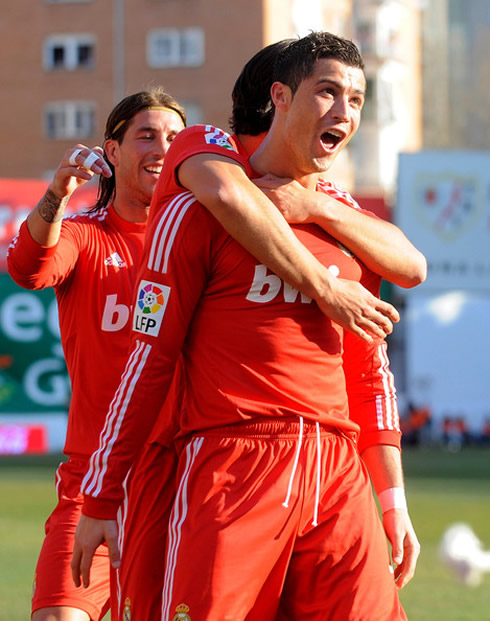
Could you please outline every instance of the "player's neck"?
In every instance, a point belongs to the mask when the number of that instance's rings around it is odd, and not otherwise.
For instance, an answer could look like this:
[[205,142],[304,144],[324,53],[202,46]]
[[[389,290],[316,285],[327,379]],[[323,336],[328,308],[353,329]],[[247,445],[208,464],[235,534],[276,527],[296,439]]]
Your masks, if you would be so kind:
[[137,223],[146,222],[148,219],[150,204],[144,204],[136,200],[133,201],[117,197],[117,195],[113,202],[113,206],[117,214],[124,220]]
[[294,157],[289,151],[281,137],[278,138],[273,135],[273,132],[269,132],[266,136],[261,144],[250,158],[250,163],[254,170],[260,174],[272,174],[279,177],[293,179],[308,189],[315,189],[317,185],[320,174],[302,170],[296,162]]

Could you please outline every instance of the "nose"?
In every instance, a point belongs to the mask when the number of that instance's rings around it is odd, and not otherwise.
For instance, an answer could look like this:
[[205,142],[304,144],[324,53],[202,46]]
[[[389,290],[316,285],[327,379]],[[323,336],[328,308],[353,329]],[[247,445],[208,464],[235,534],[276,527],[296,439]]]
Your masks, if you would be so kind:
[[332,115],[337,119],[343,122],[349,120],[349,104],[348,99],[345,95],[336,97],[331,109]]
[[152,142],[152,149],[155,155],[162,157],[165,156],[170,146],[167,135],[163,133],[159,133]]
[[164,137],[162,141],[162,151],[164,156],[165,156],[170,146],[171,142],[168,141],[166,137]]

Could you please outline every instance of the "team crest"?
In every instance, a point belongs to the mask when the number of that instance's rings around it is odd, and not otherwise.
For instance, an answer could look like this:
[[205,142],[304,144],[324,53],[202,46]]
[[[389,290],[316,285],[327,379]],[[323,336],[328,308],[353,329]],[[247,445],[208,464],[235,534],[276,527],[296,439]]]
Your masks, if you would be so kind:
[[484,196],[484,190],[477,176],[469,174],[462,174],[457,177],[447,173],[442,172],[438,174],[419,173],[414,180],[414,201],[415,211],[420,222],[428,229],[444,241],[452,241],[463,235],[469,230],[483,224],[481,216],[485,205]]
[[173,617],[173,621],[191,621],[191,617],[187,614],[189,612],[189,608],[190,607],[185,604],[181,604],[176,607],[176,612],[177,614]]
[[230,135],[223,131],[217,128],[210,126],[206,126],[206,130],[210,130],[205,135],[205,139],[207,144],[214,144],[229,150],[235,150],[232,144]]
[[128,596],[125,600],[125,605],[123,611],[123,621],[131,621],[131,601],[129,597]]
[[133,328],[135,331],[153,336],[158,336],[170,293],[170,287],[156,283],[143,280],[139,283],[137,301],[133,316]]

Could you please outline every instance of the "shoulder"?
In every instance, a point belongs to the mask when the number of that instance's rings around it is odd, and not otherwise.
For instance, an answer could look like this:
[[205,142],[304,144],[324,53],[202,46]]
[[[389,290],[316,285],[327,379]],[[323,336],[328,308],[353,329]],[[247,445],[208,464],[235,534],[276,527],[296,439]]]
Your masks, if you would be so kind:
[[174,140],[170,148],[173,150],[187,148],[193,148],[204,151],[211,150],[216,150],[222,152],[230,151],[239,152],[239,146],[236,140],[229,134],[223,130],[213,125],[196,124],[186,128],[179,133]]
[[179,256],[193,257],[197,260],[201,256],[198,251],[209,247],[214,241],[226,237],[225,231],[207,210],[199,203],[191,192],[183,191],[168,201],[149,223],[146,242],[146,262],[149,270],[166,273],[170,261],[178,252]]
[[63,225],[70,226],[75,226],[79,225],[84,226],[98,226],[107,220],[109,214],[109,210],[106,206],[95,211],[86,211],[73,214],[64,217],[63,221]]
[[185,129],[178,134],[172,143],[166,155],[163,170],[163,177],[169,169],[174,170],[186,159],[194,155],[210,153],[238,160],[242,163],[246,163],[247,159],[239,142],[229,134],[223,130],[215,126],[198,124]]
[[114,230],[114,226],[109,225],[110,218],[108,208],[103,208],[97,211],[80,213],[71,215],[64,218],[62,222],[61,233],[61,239],[72,242],[79,248],[83,247],[92,240],[100,240],[110,236]]
[[184,190],[177,193],[162,206],[161,210],[152,217],[149,222],[148,233],[151,237],[155,235],[175,236],[179,229],[188,225],[191,220],[202,222],[212,220],[208,211],[201,204],[190,191]]
[[239,162],[246,170],[250,172],[248,161],[239,142],[226,132],[214,126],[208,125],[193,125],[180,132],[173,141],[165,157],[163,166],[158,183],[153,195],[150,212],[150,220],[155,212],[159,212],[168,201],[184,191],[178,177],[178,171],[180,166],[184,161],[193,156],[203,154],[217,154]]

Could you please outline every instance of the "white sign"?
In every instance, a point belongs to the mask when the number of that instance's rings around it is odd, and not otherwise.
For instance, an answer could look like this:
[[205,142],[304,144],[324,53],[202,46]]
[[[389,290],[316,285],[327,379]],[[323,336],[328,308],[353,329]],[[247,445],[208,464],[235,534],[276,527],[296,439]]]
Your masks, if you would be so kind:
[[399,166],[398,194],[395,212],[395,221],[408,237],[426,256],[428,263],[428,278],[422,289],[441,290],[458,289],[490,291],[490,152],[460,151],[424,151],[417,153],[400,155]]

